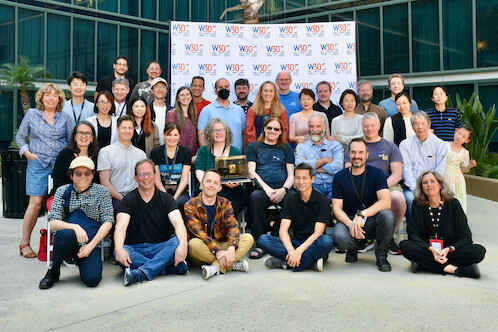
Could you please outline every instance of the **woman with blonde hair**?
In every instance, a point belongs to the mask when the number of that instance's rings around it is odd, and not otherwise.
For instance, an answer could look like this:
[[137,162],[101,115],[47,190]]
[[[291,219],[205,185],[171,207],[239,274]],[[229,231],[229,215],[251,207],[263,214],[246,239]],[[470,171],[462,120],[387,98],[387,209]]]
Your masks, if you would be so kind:
[[282,137],[285,142],[288,142],[289,130],[289,125],[286,111],[280,100],[276,85],[270,81],[264,81],[261,85],[256,96],[254,104],[248,110],[246,118],[246,141],[247,145],[252,142],[256,141],[259,136],[263,133],[263,126],[266,120],[271,117],[279,118],[282,123],[283,128]]
[[24,116],[16,136],[16,140],[20,155],[24,155],[28,161],[26,173],[26,193],[29,197],[29,203],[23,218],[23,234],[20,246],[20,254],[27,258],[33,258],[37,256],[30,246],[30,237],[40,212],[48,187],[48,177],[52,173],[55,162],[59,153],[67,144],[73,129],[72,121],[69,115],[61,111],[64,105],[65,99],[64,93],[57,85],[50,83],[40,88],[35,96],[36,108],[30,108]]

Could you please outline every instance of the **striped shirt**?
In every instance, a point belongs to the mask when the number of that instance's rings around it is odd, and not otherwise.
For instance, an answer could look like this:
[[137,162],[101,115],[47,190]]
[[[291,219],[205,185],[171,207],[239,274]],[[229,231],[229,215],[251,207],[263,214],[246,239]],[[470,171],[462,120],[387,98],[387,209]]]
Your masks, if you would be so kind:
[[229,242],[229,245],[233,245],[238,249],[239,237],[239,230],[237,221],[235,218],[231,203],[228,199],[218,196],[217,197],[213,231],[214,239],[208,236],[208,220],[207,213],[203,205],[201,197],[202,193],[191,199],[184,205],[185,214],[187,223],[187,228],[189,232],[189,238],[200,238],[208,247],[213,254],[223,249],[213,240],[220,242]]
[[[114,223],[114,219],[112,201],[108,188],[99,184],[93,184],[84,195],[79,194],[74,187],[70,192],[69,213],[80,210],[88,217],[100,223],[109,222]],[[64,214],[64,207],[63,209],[64,200],[63,196],[66,190],[71,184],[67,184],[58,188],[55,194],[50,213],[48,217],[49,221],[54,220],[63,220],[67,218]]]
[[433,129],[436,136],[442,140],[452,142],[454,138],[455,129],[459,128],[462,126],[459,114],[457,110],[452,108],[447,108],[442,112],[438,111],[434,108],[426,111],[429,116],[431,120],[431,129]]

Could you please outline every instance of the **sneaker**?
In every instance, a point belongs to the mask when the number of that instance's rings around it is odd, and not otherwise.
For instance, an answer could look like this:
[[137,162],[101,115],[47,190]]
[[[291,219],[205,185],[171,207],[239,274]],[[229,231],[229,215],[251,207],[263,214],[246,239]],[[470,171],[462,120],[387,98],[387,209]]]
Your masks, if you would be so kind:
[[267,257],[264,261],[264,265],[269,268],[272,269],[286,269],[289,267],[288,266],[285,260],[283,260],[270,256],[271,257]]
[[400,255],[401,253],[401,251],[399,247],[396,243],[394,239],[395,238],[392,238],[389,243],[388,246],[388,250],[389,254],[396,255]]
[[348,263],[353,263],[357,262],[358,258],[358,251],[353,249],[354,250],[349,250],[346,252],[346,256],[345,261]]
[[165,267],[160,273],[160,275],[176,274],[177,275],[187,275],[189,272],[188,265],[186,261],[183,261],[176,266],[173,264],[170,265]]
[[249,265],[247,261],[245,260],[240,260],[235,263],[234,263],[232,267],[232,271],[236,271],[247,272],[249,271]]
[[124,276],[124,280],[123,282],[124,286],[128,286],[132,283],[142,283],[142,281],[147,279],[145,274],[141,271],[137,269],[133,269],[127,268],[125,270]]
[[314,265],[313,268],[315,271],[322,272],[323,270],[323,266],[324,260],[325,259],[321,258],[317,260]]
[[357,252],[358,251],[359,253],[363,253],[370,250],[374,249],[375,245],[373,241],[374,240],[361,240],[359,243]]
[[389,262],[388,262],[386,258],[379,258],[376,260],[376,264],[378,267],[379,271],[383,272],[387,272],[391,271],[391,267]]
[[480,272],[476,263],[473,264],[470,264],[472,265],[458,267],[455,272],[455,274],[459,277],[467,277],[479,279],[481,276]]
[[215,275],[220,275],[221,272],[220,271],[217,266],[213,265],[203,265],[201,266],[202,272],[202,276],[204,280],[206,280]]

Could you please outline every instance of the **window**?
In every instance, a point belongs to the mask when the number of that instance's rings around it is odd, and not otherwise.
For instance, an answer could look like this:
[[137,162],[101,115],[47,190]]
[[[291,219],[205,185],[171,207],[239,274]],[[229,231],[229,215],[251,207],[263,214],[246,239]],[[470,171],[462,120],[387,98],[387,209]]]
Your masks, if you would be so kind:
[[3,116],[0,116],[0,126],[2,129],[0,132],[0,147],[5,148],[9,146],[12,140],[13,130],[12,132],[13,112],[13,104],[14,100],[12,91],[0,91],[0,113]]
[[122,14],[134,16],[138,16],[138,0],[119,0],[120,2],[120,13]]
[[388,6],[384,7],[383,16],[384,55],[384,74],[399,73],[404,73],[409,72],[409,56],[408,33],[408,13],[406,4]]
[[376,75],[381,74],[380,40],[380,23],[379,8],[374,8],[357,12],[358,30],[358,38],[359,46],[358,44],[359,60],[359,75],[363,76]]
[[172,1],[160,1],[159,4],[159,20],[163,22],[168,22],[166,21],[172,20]]
[[[490,108],[494,105],[498,105],[497,104],[496,96],[498,92],[498,85],[487,85],[485,86],[479,86],[479,97],[481,102],[483,106],[483,110],[484,112],[488,112]],[[498,141],[498,130],[493,139],[494,143]],[[495,120],[497,117],[495,113],[495,115]]]
[[127,75],[133,79],[137,82],[139,66],[138,57],[138,30],[134,28],[124,27],[120,27],[120,48],[119,55],[127,56],[129,66],[129,70]]
[[149,19],[156,20],[157,9],[156,7],[157,3],[156,0],[142,0],[140,1],[141,7],[141,17]]
[[112,73],[113,69],[112,64],[113,66],[114,61],[117,56],[117,26],[112,24],[102,23],[98,23],[97,36],[97,80]]
[[472,1],[464,0],[443,0],[443,40],[444,70],[450,70],[457,69],[472,68],[473,64],[472,27]]
[[73,70],[79,71],[85,74],[90,82],[95,80],[94,70],[95,66],[94,58],[95,52],[94,40],[95,32],[95,23],[88,20],[78,19],[74,19],[73,24]]
[[7,63],[15,63],[15,15],[14,7],[4,5],[0,5],[0,64]]
[[149,62],[156,59],[156,32],[152,31],[145,30],[141,30],[141,53],[140,80],[142,81],[147,79],[147,76],[145,72],[146,67]]
[[440,70],[439,37],[439,17],[438,0],[419,0],[421,1],[412,2],[412,44],[413,72],[430,71],[436,71]]
[[34,11],[20,8],[19,11],[18,32],[19,36],[18,40],[19,56],[25,56],[29,58],[32,65],[44,65],[43,56],[43,48],[44,20],[44,16],[42,12]]
[[[428,110],[434,107],[434,105],[431,99],[431,95],[432,85],[431,86],[415,87],[413,87],[413,94],[411,98],[416,101],[419,108],[419,110]],[[408,88],[404,90],[408,91]],[[436,85],[436,83],[433,84]]]
[[189,5],[189,1],[181,0],[176,0],[176,13],[175,20],[178,21],[189,21],[189,12],[190,10]]
[[54,78],[61,79],[66,79],[70,72],[70,18],[66,16],[48,14],[47,19],[47,66]]
[[97,1],[98,9],[107,11],[117,13],[117,1]]
[[170,80],[168,76],[167,76],[170,71],[168,58],[170,46],[169,45],[169,34],[159,33],[158,36],[158,60],[161,64],[162,74],[161,76],[167,79],[168,83]]
[[496,32],[496,19],[498,16],[498,0],[477,0],[477,59],[478,67],[483,67],[498,66],[498,36]]
[[[192,5],[192,9],[191,14],[193,23],[194,22],[204,22],[209,21],[209,19],[207,15],[208,13],[208,9],[209,5],[208,1],[204,0],[191,0]],[[221,13],[215,18],[217,22]]]

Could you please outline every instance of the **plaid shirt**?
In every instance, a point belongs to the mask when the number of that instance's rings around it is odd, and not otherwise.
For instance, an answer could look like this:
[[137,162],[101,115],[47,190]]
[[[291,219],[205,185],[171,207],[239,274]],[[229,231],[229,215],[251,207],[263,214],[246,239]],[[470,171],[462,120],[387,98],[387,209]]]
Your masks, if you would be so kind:
[[[98,184],[92,184],[85,195],[81,195],[77,193],[74,186],[70,193],[69,214],[79,209],[88,217],[102,224],[107,221],[113,223],[114,223],[114,219],[112,201],[109,191],[105,186]],[[54,220],[64,220],[69,216],[64,216],[63,205],[64,202],[63,195],[70,184],[66,184],[58,188],[55,194],[50,213],[48,217],[49,221]]]
[[202,193],[191,199],[185,204],[184,208],[187,221],[187,227],[189,231],[189,238],[201,238],[213,254],[223,249],[214,241],[223,242],[228,242],[238,248],[239,236],[239,230],[237,221],[234,216],[232,205],[228,199],[218,196],[217,196],[215,217],[214,222],[214,240],[212,238],[208,236],[207,228],[208,226],[207,214],[203,205],[201,197]]

